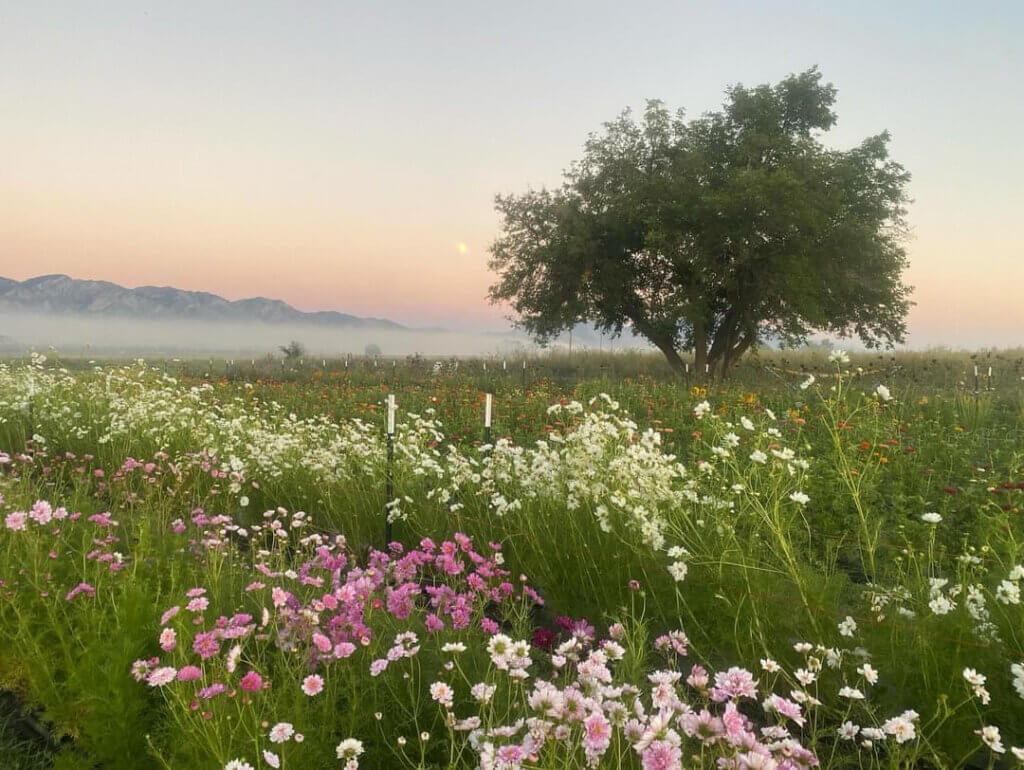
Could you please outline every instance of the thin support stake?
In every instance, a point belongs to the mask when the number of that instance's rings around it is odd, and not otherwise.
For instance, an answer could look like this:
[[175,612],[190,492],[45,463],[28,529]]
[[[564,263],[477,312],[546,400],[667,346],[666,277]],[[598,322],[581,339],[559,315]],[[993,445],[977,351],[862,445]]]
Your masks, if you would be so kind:
[[385,551],[392,540],[392,525],[390,504],[394,497],[394,476],[393,472],[394,456],[395,413],[396,407],[394,394],[388,394],[387,401],[387,452],[386,475],[386,497],[384,509],[385,519]]
[[491,393],[487,393],[485,396],[485,427],[484,436],[485,444],[491,444],[492,409],[492,403],[493,397]]

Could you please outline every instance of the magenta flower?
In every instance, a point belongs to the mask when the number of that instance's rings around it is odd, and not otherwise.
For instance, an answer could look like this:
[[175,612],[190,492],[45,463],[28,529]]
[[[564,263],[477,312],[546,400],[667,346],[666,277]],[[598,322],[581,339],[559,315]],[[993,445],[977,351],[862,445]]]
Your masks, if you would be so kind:
[[256,692],[263,688],[264,682],[260,674],[255,671],[250,671],[243,676],[239,683],[239,687],[243,690],[249,692]]
[[193,651],[200,655],[203,660],[207,659],[218,653],[220,648],[220,643],[214,632],[204,632],[196,635],[193,641]]
[[95,596],[95,590],[89,583],[81,582],[66,595],[65,600],[69,602],[73,601],[77,596],[84,593],[90,598]]
[[197,694],[201,699],[210,699],[226,691],[227,689],[226,685],[219,683],[214,683],[207,687],[200,689]]

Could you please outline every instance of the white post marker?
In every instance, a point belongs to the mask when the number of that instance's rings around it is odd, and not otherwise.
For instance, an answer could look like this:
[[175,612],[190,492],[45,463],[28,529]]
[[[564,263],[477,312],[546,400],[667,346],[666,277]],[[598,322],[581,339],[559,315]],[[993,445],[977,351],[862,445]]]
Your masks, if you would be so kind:
[[490,428],[492,423],[492,394],[488,392],[485,396],[485,428]]
[[394,394],[389,394],[387,398],[387,432],[389,436],[393,436],[395,432],[395,413],[396,407]]
[[992,374],[992,368],[990,365],[988,368],[988,372],[987,374],[988,378],[991,378]]

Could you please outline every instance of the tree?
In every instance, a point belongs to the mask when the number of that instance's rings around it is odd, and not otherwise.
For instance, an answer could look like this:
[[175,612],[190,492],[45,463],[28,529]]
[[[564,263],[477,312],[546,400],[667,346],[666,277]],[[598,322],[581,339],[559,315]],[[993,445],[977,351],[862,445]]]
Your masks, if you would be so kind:
[[287,345],[279,346],[279,350],[283,353],[286,359],[293,360],[302,358],[305,354],[305,349],[301,342],[293,340]]
[[368,357],[379,357],[382,353],[380,346],[374,343],[370,343],[365,346],[364,351],[364,355]]
[[723,109],[686,122],[681,111],[671,115],[661,101],[649,101],[640,124],[626,111],[587,140],[582,160],[571,165],[560,188],[496,197],[503,230],[491,248],[490,266],[499,276],[490,289],[491,302],[510,302],[517,323],[543,344],[580,321],[593,322],[600,331],[619,335],[627,326],[659,348],[676,371],[684,370],[680,350],[693,350],[697,370],[725,373],[745,352],[769,339],[796,345],[814,331],[858,337],[870,348],[902,342],[910,288],[903,284],[906,190],[910,175],[888,156],[889,133],[876,134],[846,152],[825,147],[819,137],[835,124],[835,90],[815,68],[772,85],[730,87]]

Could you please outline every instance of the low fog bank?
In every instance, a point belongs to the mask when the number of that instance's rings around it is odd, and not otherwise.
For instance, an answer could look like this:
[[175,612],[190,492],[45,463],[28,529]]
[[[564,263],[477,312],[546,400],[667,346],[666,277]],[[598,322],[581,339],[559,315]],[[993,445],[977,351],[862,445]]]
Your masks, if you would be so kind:
[[535,351],[536,347],[523,335],[512,332],[486,332],[467,330],[403,330],[333,327],[319,325],[251,323],[117,319],[74,316],[35,315],[20,313],[0,313],[0,352],[11,354],[52,347],[65,354],[108,355],[164,354],[185,356],[215,353],[258,356],[278,352],[278,348],[294,340],[300,342],[311,355],[334,356],[348,354],[363,355],[368,345],[376,345],[383,356],[399,356],[419,353],[426,356],[473,356]]

